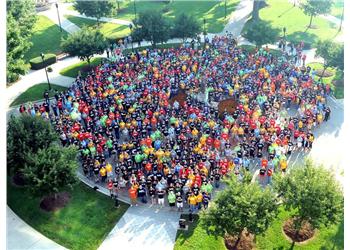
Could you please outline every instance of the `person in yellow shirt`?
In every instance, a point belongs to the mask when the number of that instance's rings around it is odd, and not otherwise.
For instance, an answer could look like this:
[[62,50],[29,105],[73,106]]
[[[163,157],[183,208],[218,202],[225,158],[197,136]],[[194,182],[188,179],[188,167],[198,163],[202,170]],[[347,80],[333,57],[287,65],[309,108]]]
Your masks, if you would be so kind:
[[280,163],[280,167],[283,173],[284,171],[285,173],[287,166],[287,162],[284,160],[283,159]]
[[100,171],[101,181],[104,183],[106,180],[107,176],[107,172],[105,167],[101,167]]
[[113,170],[112,165],[108,162],[106,166],[107,177],[112,177],[113,175]]
[[190,212],[194,212],[195,208],[196,208],[197,202],[196,196],[195,196],[192,192],[188,198],[188,203],[190,207]]
[[202,193],[199,192],[197,196],[196,195],[196,200],[197,204],[196,205],[196,209],[199,210],[201,209],[201,205],[203,200],[203,196]]

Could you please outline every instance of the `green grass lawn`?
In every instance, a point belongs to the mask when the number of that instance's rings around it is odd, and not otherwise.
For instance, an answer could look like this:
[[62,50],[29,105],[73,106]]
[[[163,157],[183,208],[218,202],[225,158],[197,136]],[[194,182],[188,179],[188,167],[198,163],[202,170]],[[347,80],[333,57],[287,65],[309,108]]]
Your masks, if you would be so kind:
[[[203,27],[203,18],[207,19],[206,20],[206,28],[207,32],[212,33],[217,33],[222,31],[225,25],[228,21],[229,16],[235,9],[239,2],[239,0],[227,0],[227,16],[225,20],[225,12],[224,1],[175,1],[167,4],[162,1],[136,1],[136,13],[138,13],[147,10],[160,11],[165,14],[163,16],[173,19],[182,13],[185,13],[196,18],[200,23]],[[134,11],[134,1],[128,1],[120,4],[121,8],[120,12],[115,15],[115,18],[127,20],[132,20],[135,18]],[[161,11],[165,9],[169,9],[167,12]]]
[[[88,66],[88,63],[85,61],[83,61],[76,64],[74,64],[63,69],[59,72],[62,75],[75,78],[78,76],[78,72],[82,70],[83,68]],[[92,66],[96,66],[100,64],[103,58],[101,57],[95,57],[91,59],[90,64]],[[86,73],[82,72],[81,72],[82,76]]]
[[[289,242],[282,233],[282,225],[284,221],[290,218],[291,214],[283,209],[282,208],[277,218],[265,233],[265,235],[260,235],[256,237],[256,245],[258,250],[264,250],[271,249],[278,250],[287,250],[291,249],[296,250],[300,249],[303,250],[326,250],[330,249],[337,250],[342,250],[344,243],[344,220],[340,223],[336,225],[333,225],[327,228],[323,227],[318,231],[315,237],[307,243],[302,245],[296,244],[293,249],[292,244]],[[209,236],[197,216],[195,214],[195,220],[189,227],[188,231],[184,231],[178,230],[174,250],[200,250],[204,249],[209,250],[213,249],[217,250],[226,249],[223,238],[219,236],[216,240],[214,236]]]
[[[280,36],[283,36],[283,27],[286,27],[286,36],[288,41],[294,41],[299,42],[302,40],[307,43],[314,44],[320,39],[322,40],[327,39],[334,39],[338,32],[338,27],[334,24],[326,20],[316,16],[313,20],[312,25],[317,28],[313,28],[307,29],[309,23],[310,17],[305,15],[302,10],[298,7],[293,7],[293,4],[287,1],[273,0],[267,0],[268,6],[260,10],[260,18],[265,21],[270,22],[273,27],[280,29]],[[244,31],[251,22],[247,22],[243,30]]]
[[71,197],[70,202],[63,208],[54,212],[45,212],[39,208],[41,197],[33,197],[26,188],[16,187],[12,185],[8,178],[7,191],[7,203],[12,210],[27,223],[35,229],[50,239],[69,249],[75,249],[79,250],[84,249],[97,249],[104,239],[122,216],[128,208],[127,204],[121,202],[121,208],[114,208],[114,202],[108,197],[93,190],[81,182],[70,191]]
[[271,227],[267,230],[264,236],[262,235],[256,237],[256,242],[257,248],[262,250],[267,249],[281,249],[306,250],[327,250],[331,249],[336,250],[340,250],[344,249],[344,220],[340,223],[336,225],[333,225],[327,228],[323,227],[317,232],[315,237],[307,243],[302,245],[296,243],[292,248],[292,243],[288,241],[282,233],[282,226],[284,221],[290,218],[290,213],[282,209],[281,210],[276,220],[272,223]]
[[[48,84],[46,83],[40,83],[31,87],[21,94],[12,102],[10,106],[14,106],[28,102],[30,102],[44,99],[43,94],[47,89],[48,91]],[[53,84],[51,82],[51,86],[53,90],[57,90],[60,92],[65,90],[68,88]],[[54,96],[54,92],[50,92],[49,94],[51,98],[52,97]]]
[[46,16],[38,15],[37,21],[34,27],[33,34],[31,38],[31,41],[33,44],[29,51],[23,56],[28,63],[31,58],[38,57],[42,53],[46,54],[47,53],[59,54],[61,51],[60,46],[61,38],[66,38],[69,34],[65,31],[60,32],[59,26],[55,24],[50,20]]
[[[334,76],[327,77],[323,77],[322,82],[325,84],[329,84],[334,92],[334,96],[338,99],[340,99],[344,98],[344,86],[343,84],[339,86],[340,85],[334,85],[333,82],[335,80],[340,80],[344,81],[344,77],[341,73],[341,71],[331,67],[326,69],[334,74],[332,75]],[[318,70],[323,70],[323,64],[315,62],[314,63],[310,63],[306,65],[309,66],[313,69]],[[315,76],[315,79],[317,80],[321,77]]]
[[[189,227],[187,231],[178,230],[176,237],[176,241],[175,243],[174,250],[213,250],[211,249],[220,250],[225,250],[226,248],[222,237],[218,237],[216,240],[214,236],[209,236],[206,232],[205,228],[200,222],[198,215],[194,214],[194,223],[189,224]],[[182,215],[180,216],[188,221],[188,215]]]
[[81,28],[85,25],[89,27],[95,27],[95,28],[100,30],[107,38],[111,39],[115,39],[127,36],[130,34],[130,30],[129,26],[105,22],[100,22],[100,27],[97,27],[97,21],[90,19],[78,17],[70,15],[65,15],[65,19],[66,17],[67,19]]
[[332,7],[331,12],[330,14],[340,19],[341,19],[342,14],[343,10],[344,2],[343,0],[338,0],[334,1],[334,3]]

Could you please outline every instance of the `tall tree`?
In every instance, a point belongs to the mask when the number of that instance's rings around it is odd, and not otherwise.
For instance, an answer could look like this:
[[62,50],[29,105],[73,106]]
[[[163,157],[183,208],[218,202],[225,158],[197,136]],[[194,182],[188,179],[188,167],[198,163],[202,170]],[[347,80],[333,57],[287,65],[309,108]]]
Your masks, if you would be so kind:
[[269,227],[276,215],[278,207],[274,192],[268,187],[263,189],[256,183],[251,183],[247,181],[249,178],[242,182],[238,182],[236,175],[226,180],[226,188],[218,193],[208,210],[203,211],[202,216],[202,221],[208,230],[208,233],[218,236],[224,236],[225,234],[238,236],[235,246],[237,247],[244,231],[255,235],[263,233]]
[[198,21],[192,16],[182,13],[175,20],[173,31],[173,37],[181,37],[184,41],[186,37],[195,37],[198,33],[199,35],[201,27]]
[[169,31],[170,25],[159,12],[149,10],[140,13],[138,19],[134,22],[136,27],[133,31],[138,34],[138,37],[141,37],[146,40],[151,41],[153,47],[158,43],[167,41],[169,37]]
[[265,44],[271,43],[275,42],[279,34],[280,30],[277,29],[272,27],[268,22],[260,20],[262,21],[258,22],[250,22],[250,24],[244,34],[242,35],[250,41],[254,43],[259,47]]
[[336,67],[343,71],[344,67],[344,45],[341,45],[337,43],[335,43],[330,40],[327,40],[323,41],[319,41],[316,46],[316,56],[321,56],[324,60],[324,65],[322,74],[321,78],[322,78],[324,73],[328,67]]
[[343,210],[343,198],[342,189],[331,171],[321,167],[314,166],[311,161],[306,161],[304,166],[292,169],[289,174],[281,178],[275,178],[274,184],[274,188],[281,194],[282,200],[287,209],[293,213],[294,221],[294,226],[297,233],[305,221],[309,222],[314,228],[319,228],[322,224],[326,226],[337,222],[342,218]]
[[10,119],[8,123],[7,134],[7,160],[8,168],[12,169],[16,172],[20,171],[24,166],[27,161],[27,154],[31,154],[35,153],[39,150],[47,147],[54,142],[58,142],[58,136],[55,132],[50,124],[46,121],[40,117],[33,117],[29,115],[22,115],[17,117],[13,116]]
[[105,0],[85,1],[79,1],[79,0],[74,3],[74,8],[81,14],[83,14],[87,16],[94,17],[98,20],[97,21],[98,23],[101,18],[101,17],[105,17],[111,14],[115,7],[115,1],[109,0]]
[[101,32],[85,26],[80,30],[69,35],[66,39],[62,40],[61,44],[62,50],[72,56],[78,56],[82,60],[87,60],[90,66],[90,60],[94,54],[102,54],[108,46],[108,42]]
[[24,59],[23,60],[24,55],[29,49],[31,45],[30,39],[34,25],[36,21],[35,8],[35,2],[32,0],[25,0],[21,1],[7,1],[7,58],[7,82],[9,83],[18,80],[19,76],[25,74],[29,68]]
[[321,0],[323,1],[317,0],[306,0],[306,2],[302,4],[301,5],[301,6],[303,10],[306,15],[310,16],[309,28],[311,27],[312,23],[313,17],[320,15],[329,13],[333,4],[333,1],[331,0]]
[[78,168],[77,155],[78,150],[75,146],[65,147],[61,147],[57,145],[51,145],[50,147],[41,149],[35,154],[28,154],[28,161],[25,165],[23,172],[25,179],[30,190],[34,193],[42,195],[56,195],[58,192],[67,187],[71,187],[77,183],[77,179],[76,172]]

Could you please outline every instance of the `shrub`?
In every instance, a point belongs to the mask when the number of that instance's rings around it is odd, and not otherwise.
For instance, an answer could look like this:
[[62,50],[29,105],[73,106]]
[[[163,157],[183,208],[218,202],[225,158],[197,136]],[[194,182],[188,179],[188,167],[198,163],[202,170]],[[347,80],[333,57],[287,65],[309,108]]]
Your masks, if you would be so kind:
[[56,63],[57,59],[55,54],[45,54],[44,56],[44,60],[42,60],[41,56],[34,58],[30,60],[31,69],[36,70],[42,69],[43,68],[54,63]]
[[169,12],[170,10],[171,9],[167,6],[166,5],[163,9],[162,7],[162,12],[165,13]]
[[53,71],[52,67],[48,67],[47,70],[49,72],[53,72]]

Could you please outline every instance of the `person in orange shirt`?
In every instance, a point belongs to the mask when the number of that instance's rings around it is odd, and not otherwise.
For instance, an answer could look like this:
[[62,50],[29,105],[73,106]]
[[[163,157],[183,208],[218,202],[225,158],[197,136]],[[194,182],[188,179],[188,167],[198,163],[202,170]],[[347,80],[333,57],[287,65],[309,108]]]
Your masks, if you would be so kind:
[[135,205],[135,206],[139,205],[137,203],[137,188],[136,188],[132,186],[129,190],[128,193],[129,191],[130,202],[131,200],[131,206]]

